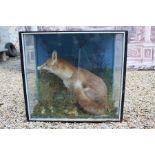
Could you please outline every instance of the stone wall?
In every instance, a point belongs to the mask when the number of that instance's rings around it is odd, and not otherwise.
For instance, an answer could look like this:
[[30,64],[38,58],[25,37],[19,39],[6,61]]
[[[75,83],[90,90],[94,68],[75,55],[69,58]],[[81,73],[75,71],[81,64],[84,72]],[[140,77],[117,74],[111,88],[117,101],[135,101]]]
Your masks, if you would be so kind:
[[155,69],[155,27],[153,26],[145,26],[147,27],[142,26],[134,27],[135,26],[131,26],[129,27],[116,27],[116,29],[127,30],[128,30],[128,51],[127,55],[128,57],[127,61],[128,60],[127,64],[128,68],[143,69]]

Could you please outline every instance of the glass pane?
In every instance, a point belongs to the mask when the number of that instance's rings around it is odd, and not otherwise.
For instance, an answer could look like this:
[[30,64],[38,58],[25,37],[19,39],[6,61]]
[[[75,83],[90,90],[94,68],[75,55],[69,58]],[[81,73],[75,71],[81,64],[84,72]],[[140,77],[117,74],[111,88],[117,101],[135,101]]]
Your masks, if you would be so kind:
[[24,47],[23,45],[24,51],[24,58],[25,66],[24,64],[25,69],[26,85],[27,96],[28,104],[28,108],[30,116],[31,118],[31,115],[33,112],[34,107],[38,104],[37,93],[37,88],[36,83],[37,79],[36,74],[36,60],[35,43],[34,36],[32,35],[24,35],[23,39],[24,45],[23,43]]
[[119,116],[120,112],[121,104],[122,93],[123,79],[123,75],[124,59],[123,61],[124,57],[124,34],[117,34],[115,37],[115,45],[114,58],[114,62],[113,79],[113,87],[112,94],[114,102],[114,107],[117,109],[116,112]]
[[27,94],[27,102],[29,118],[33,120],[91,120],[119,120],[121,114],[123,75],[125,39],[125,32],[46,32],[37,33],[24,33],[22,36],[23,44],[23,48],[26,90]]

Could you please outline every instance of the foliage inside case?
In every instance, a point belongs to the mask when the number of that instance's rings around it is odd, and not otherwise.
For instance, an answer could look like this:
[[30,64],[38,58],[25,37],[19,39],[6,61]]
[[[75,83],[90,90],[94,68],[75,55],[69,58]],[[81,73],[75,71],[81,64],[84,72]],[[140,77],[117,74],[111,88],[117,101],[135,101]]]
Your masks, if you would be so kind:
[[95,69],[90,71],[101,77],[103,77],[108,89],[108,103],[111,107],[111,111],[106,113],[105,115],[99,116],[92,115],[85,112],[83,110],[76,106],[76,100],[74,94],[65,88],[64,84],[63,84],[62,80],[53,74],[46,71],[44,71],[38,72],[38,80],[37,84],[38,88],[38,96],[37,98],[39,102],[34,108],[33,110],[32,117],[36,118],[105,118],[103,117],[109,118],[113,118],[117,117],[116,113],[116,109],[114,109],[111,95],[112,93],[112,70],[106,69]]

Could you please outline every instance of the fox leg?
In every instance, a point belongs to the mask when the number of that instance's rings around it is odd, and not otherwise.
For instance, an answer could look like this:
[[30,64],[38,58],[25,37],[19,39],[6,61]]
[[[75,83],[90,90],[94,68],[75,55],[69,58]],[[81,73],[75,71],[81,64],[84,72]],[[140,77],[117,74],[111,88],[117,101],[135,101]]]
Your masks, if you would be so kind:
[[70,88],[70,81],[68,80],[63,80],[63,82],[66,88]]

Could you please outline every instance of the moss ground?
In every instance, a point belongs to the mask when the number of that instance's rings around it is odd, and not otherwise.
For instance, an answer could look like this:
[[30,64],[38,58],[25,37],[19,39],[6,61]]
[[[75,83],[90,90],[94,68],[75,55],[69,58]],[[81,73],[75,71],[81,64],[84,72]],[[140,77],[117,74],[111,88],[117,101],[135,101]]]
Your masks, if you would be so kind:
[[63,82],[56,76],[52,74],[45,71],[39,72],[38,75],[37,88],[38,86],[38,96],[37,94],[38,103],[34,108],[33,110],[32,117],[37,118],[35,117],[44,118],[96,118],[94,117],[101,118],[106,117],[110,118],[114,118],[116,113],[114,108],[113,107],[113,102],[111,98],[112,90],[112,71],[107,69],[103,70],[99,69],[95,69],[90,72],[92,72],[99,76],[103,78],[108,88],[108,103],[111,107],[111,111],[107,112],[105,116],[96,116],[89,114],[85,112],[75,105],[76,101],[74,94],[73,94],[65,88]]

